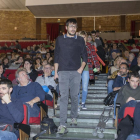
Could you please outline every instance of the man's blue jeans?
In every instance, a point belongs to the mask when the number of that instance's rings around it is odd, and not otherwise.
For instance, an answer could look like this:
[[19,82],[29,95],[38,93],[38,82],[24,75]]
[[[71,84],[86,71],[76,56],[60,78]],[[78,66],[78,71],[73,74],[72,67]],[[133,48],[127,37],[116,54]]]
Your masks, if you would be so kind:
[[140,135],[132,134],[128,136],[126,140],[136,140],[140,139]]
[[122,119],[124,115],[125,108],[128,107],[135,107],[137,103],[137,101],[133,100],[130,101],[122,106],[119,111],[118,114],[118,119]]
[[[82,103],[85,103],[87,96],[88,90],[89,76],[89,71],[83,71],[82,74],[82,78],[81,76],[82,80]],[[79,92],[78,99],[78,103],[80,103],[80,94]]]
[[112,85],[113,87],[114,80],[109,80],[108,83],[108,94],[112,92],[113,90]]
[[0,129],[0,140],[17,140],[17,136],[12,132],[6,131],[1,131]]

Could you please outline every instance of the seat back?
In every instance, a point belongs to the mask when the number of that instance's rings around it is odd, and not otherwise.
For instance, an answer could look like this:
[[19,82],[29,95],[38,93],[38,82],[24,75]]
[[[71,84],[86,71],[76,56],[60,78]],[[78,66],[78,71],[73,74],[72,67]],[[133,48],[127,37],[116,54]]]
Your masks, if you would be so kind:
[[17,69],[6,69],[4,73],[5,78],[6,77],[10,75],[11,74],[15,74],[16,70]]
[[15,74],[10,74],[8,77],[9,80],[12,81],[15,79]]
[[124,113],[124,118],[128,115],[129,115],[133,118],[135,107],[126,107]]

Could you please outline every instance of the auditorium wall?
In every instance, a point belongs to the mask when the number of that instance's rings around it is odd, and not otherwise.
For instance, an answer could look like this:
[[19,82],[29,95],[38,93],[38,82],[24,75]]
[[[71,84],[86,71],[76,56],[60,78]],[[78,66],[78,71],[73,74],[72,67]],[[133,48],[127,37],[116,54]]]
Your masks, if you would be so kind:
[[25,37],[30,38],[34,38],[37,36],[35,35],[36,29],[36,19],[35,19],[33,14],[31,12],[27,11],[0,11],[0,40],[6,40],[17,39],[21,39]]
[[[36,20],[33,14],[29,11],[0,11],[0,40],[20,39],[21,39],[25,37],[30,38],[36,38]],[[103,17],[95,17],[95,29],[97,30],[104,31],[113,30],[117,32],[120,32],[121,30],[121,20],[120,16],[105,16]],[[82,17],[82,30],[90,31],[94,29],[94,17]],[[56,23],[58,19],[56,18],[42,18],[41,21],[41,39],[45,39],[46,37],[46,23]],[[126,32],[130,32],[131,30],[131,20],[140,20],[140,15],[126,15],[125,18],[125,30]],[[67,18],[60,18],[60,23],[62,23],[66,22]]]

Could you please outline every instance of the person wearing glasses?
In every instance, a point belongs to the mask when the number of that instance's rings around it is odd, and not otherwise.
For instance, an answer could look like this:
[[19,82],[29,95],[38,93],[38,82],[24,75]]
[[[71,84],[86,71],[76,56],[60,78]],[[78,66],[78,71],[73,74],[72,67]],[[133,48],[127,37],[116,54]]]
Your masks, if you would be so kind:
[[129,78],[128,74],[129,70],[129,67],[127,63],[121,63],[119,69],[119,73],[117,77],[115,79],[112,88],[113,86],[113,91],[120,90],[122,86],[126,84],[127,82],[128,84],[128,78]]
[[[54,54],[54,60],[55,72],[54,79],[58,78],[59,82],[59,88],[61,96],[60,99],[60,125],[58,128],[57,137],[61,136],[68,132],[66,127],[67,117],[67,109],[69,93],[69,89],[70,89],[71,103],[71,125],[77,125],[77,121],[78,107],[78,97],[79,89],[81,78],[81,74],[87,62],[87,53],[84,40],[82,37],[76,35],[77,26],[77,22],[76,19],[71,18],[66,21],[66,27],[67,33],[62,36],[59,36],[56,40],[56,42]],[[82,64],[81,61],[81,57],[82,59]]]
[[42,86],[47,86],[48,87],[48,91],[46,95],[48,100],[52,101],[53,97],[52,92],[51,94],[51,89],[52,89],[56,90],[56,86],[57,86],[56,82],[54,80],[54,76],[52,74],[52,66],[50,64],[46,64],[45,66],[44,64],[43,70],[44,74],[40,76],[37,77],[36,82],[40,84]]
[[15,86],[14,86],[13,90],[12,95],[11,94],[12,99],[20,99],[23,103],[27,105],[28,109],[28,122],[30,117],[38,117],[40,110],[37,104],[37,102],[43,101],[45,98],[45,93],[43,89],[40,84],[36,83],[38,82],[33,82],[29,81],[30,78],[28,74],[26,69],[24,68],[19,68],[16,72],[15,76],[17,81],[19,84]]

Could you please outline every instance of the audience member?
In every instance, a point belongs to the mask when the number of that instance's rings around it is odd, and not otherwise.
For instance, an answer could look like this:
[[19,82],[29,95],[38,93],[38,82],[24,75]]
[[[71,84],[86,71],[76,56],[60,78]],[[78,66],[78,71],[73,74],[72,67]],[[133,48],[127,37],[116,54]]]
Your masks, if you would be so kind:
[[44,64],[43,70],[44,74],[38,77],[37,76],[36,82],[37,82],[42,86],[46,86],[50,89],[46,95],[49,100],[52,100],[53,96],[51,92],[51,89],[55,89],[56,91],[56,86],[57,86],[56,82],[54,80],[54,76],[52,76],[51,72],[52,74],[52,69],[50,64],[46,64],[45,66]]
[[131,44],[135,44],[135,41],[131,35],[128,41],[128,44],[133,45]]
[[15,41],[15,46],[18,51],[18,52],[22,52],[21,46],[18,41]]
[[12,99],[19,99],[28,106],[28,111],[29,109],[28,114],[29,118],[27,119],[29,120],[30,117],[38,117],[40,110],[38,106],[37,107],[37,102],[43,101],[45,98],[45,93],[41,86],[38,83],[29,81],[29,77],[27,72],[25,68],[19,68],[16,72],[15,77],[16,75],[16,79],[19,84],[15,86],[14,86],[12,94]]
[[129,67],[127,63],[122,63],[120,64],[119,73],[118,75],[115,79],[112,87],[113,89],[113,91],[120,90],[121,87],[127,83],[128,79]]
[[129,56],[129,52],[130,51],[126,50],[124,52],[124,60],[125,58],[128,62]]
[[12,49],[16,49],[16,48],[13,44],[12,42],[9,48]]
[[[11,81],[7,79],[4,79],[0,81],[0,111],[1,109],[0,114],[0,123],[3,124],[10,124],[14,126],[14,123],[21,123],[23,121],[24,115],[23,104],[20,100],[16,99],[11,99],[11,93],[13,89]],[[17,140],[18,136],[19,138],[19,134],[18,130],[17,130],[13,128],[14,129],[13,132],[5,131],[1,131],[0,129],[0,139],[3,140]]]
[[39,71],[42,70],[43,66],[42,67],[42,62],[40,57],[37,57],[35,60],[35,70]]
[[130,52],[129,57],[127,62],[130,67],[133,60],[135,57],[135,56],[132,52],[131,54]]
[[119,70],[120,63],[122,58],[120,57],[116,57],[116,59],[114,61],[114,66],[111,66],[110,71],[111,76],[113,73],[114,72],[118,70]]
[[122,106],[121,107],[118,113],[118,118],[120,118],[118,119],[123,118],[124,114],[124,111],[126,107],[135,107],[135,106],[137,102],[134,100],[140,100],[140,95],[139,93],[140,89],[139,82],[140,78],[139,80],[139,74],[137,72],[133,72],[131,73],[130,74],[128,80],[129,84],[127,84],[121,88],[118,94],[117,100],[116,103],[118,103]]
[[6,57],[5,57],[2,62],[4,71],[5,71],[5,69],[9,68],[9,59]]
[[0,80],[5,79],[7,78],[5,76],[4,78],[3,71],[4,73],[3,67],[2,63],[1,65],[0,63]]
[[115,42],[113,45],[113,49],[111,50],[111,54],[114,52],[119,53],[120,52],[117,48],[117,44]]
[[46,58],[49,63],[52,59],[53,59],[50,53],[49,52],[46,54]]
[[132,52],[135,52],[133,53],[139,52],[139,49],[137,49],[135,44],[132,44],[133,49],[129,50]]
[[24,68],[26,69],[29,76],[32,81],[35,82],[36,79],[38,75],[38,73],[33,67],[33,63],[31,59],[28,58],[24,60]]

